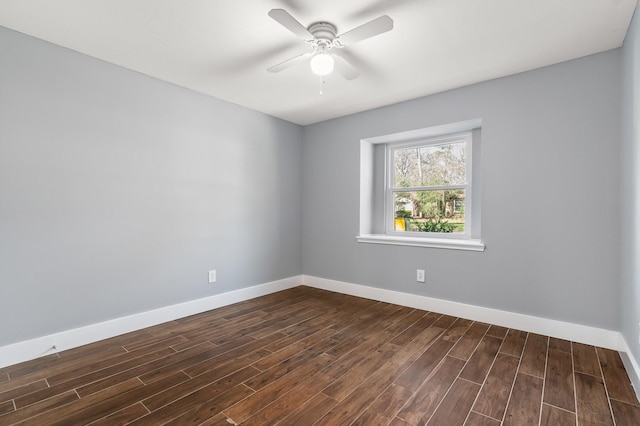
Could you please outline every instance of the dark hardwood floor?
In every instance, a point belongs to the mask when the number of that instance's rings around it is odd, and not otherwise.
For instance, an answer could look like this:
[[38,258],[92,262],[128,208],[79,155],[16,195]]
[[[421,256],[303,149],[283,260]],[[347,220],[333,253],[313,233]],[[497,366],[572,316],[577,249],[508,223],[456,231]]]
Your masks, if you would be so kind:
[[640,407],[618,354],[614,351],[434,313],[303,287],[295,288],[16,365],[0,369],[0,424],[51,425],[133,425],[190,424],[215,425],[447,425],[640,425]]

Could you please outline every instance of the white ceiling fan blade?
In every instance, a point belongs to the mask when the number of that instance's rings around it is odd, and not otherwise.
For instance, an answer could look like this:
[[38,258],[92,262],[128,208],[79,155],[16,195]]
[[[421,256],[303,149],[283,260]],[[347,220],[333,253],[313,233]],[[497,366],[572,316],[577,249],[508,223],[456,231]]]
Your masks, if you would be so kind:
[[393,21],[388,15],[384,15],[349,31],[339,36],[336,40],[341,47],[347,46],[355,43],[375,36],[393,29]]
[[333,57],[335,62],[334,69],[346,79],[348,80],[352,80],[358,77],[360,73],[355,67],[354,65],[341,55],[334,53],[331,56]]
[[273,9],[269,11],[268,15],[289,30],[294,34],[300,38],[307,40],[312,40],[314,37],[301,23],[291,16],[288,12],[283,9]]
[[270,67],[267,70],[268,72],[275,73],[282,71],[308,58],[312,56],[312,53],[305,53],[286,60],[280,63]]

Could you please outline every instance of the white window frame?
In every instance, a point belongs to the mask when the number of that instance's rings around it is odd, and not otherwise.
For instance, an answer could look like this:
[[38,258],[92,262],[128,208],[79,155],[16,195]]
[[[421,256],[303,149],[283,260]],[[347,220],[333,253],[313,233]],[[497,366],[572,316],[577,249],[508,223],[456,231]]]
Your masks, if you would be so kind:
[[[385,234],[395,236],[455,239],[469,239],[470,235],[472,212],[472,135],[470,131],[411,142],[390,143],[386,145],[385,166],[385,210],[384,214],[385,220]],[[394,192],[403,192],[441,190],[453,190],[460,189],[465,190],[465,214],[464,233],[448,233],[401,231],[394,231],[394,225],[395,215]],[[428,146],[452,144],[453,143],[465,143],[465,184],[453,185],[410,187],[398,189],[394,187],[394,177],[395,173],[394,152],[402,149]]]
[[[480,238],[480,201],[477,197],[480,191],[477,180],[480,176],[479,169],[474,171],[473,166],[478,167],[479,163],[478,153],[473,147],[480,143],[474,139],[480,134],[481,119],[470,120],[392,134],[361,139],[360,160],[360,210],[359,233],[356,238],[357,242],[363,243],[438,248],[481,252],[485,250],[485,244]],[[441,141],[462,135],[470,134],[470,138],[467,144],[467,188],[465,192],[465,233],[454,235],[445,233],[405,232],[393,231],[393,221],[395,214],[393,210],[393,200],[389,193],[393,165],[390,159],[390,149],[425,144],[432,141],[436,144]],[[384,174],[384,183],[377,183],[376,173]],[[379,145],[384,145],[382,154],[376,154]],[[377,198],[383,198],[383,202],[377,203]]]

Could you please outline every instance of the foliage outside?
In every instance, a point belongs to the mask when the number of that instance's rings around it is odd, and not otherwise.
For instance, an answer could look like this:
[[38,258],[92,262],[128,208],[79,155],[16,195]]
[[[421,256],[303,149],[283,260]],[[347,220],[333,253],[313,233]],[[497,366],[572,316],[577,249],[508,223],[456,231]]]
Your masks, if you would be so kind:
[[430,218],[425,221],[416,221],[412,223],[410,230],[412,231],[414,230],[420,232],[431,232],[452,233],[457,228],[456,224],[449,222],[443,222],[440,218],[434,219]]

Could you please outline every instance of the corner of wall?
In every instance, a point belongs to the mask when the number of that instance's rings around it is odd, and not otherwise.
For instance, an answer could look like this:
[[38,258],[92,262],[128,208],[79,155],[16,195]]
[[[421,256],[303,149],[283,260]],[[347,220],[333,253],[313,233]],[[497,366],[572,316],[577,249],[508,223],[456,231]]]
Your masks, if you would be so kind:
[[620,346],[621,346],[620,353],[623,363],[636,394],[639,401],[640,399],[640,367],[638,363],[630,349],[623,335],[621,333],[620,338],[621,339]]

